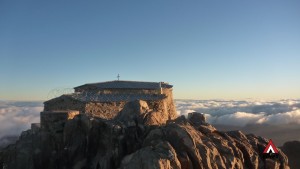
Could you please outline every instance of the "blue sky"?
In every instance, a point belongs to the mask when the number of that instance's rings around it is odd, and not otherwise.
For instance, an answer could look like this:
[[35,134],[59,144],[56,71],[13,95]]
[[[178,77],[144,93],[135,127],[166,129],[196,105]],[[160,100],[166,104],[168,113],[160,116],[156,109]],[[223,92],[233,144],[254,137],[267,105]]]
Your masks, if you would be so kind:
[[115,80],[119,72],[122,80],[167,81],[174,85],[175,98],[196,99],[234,99],[257,98],[267,99],[300,98],[300,1],[283,0],[211,1],[153,0],[149,1],[133,0],[112,1],[104,0],[79,1],[73,0],[56,0],[48,1],[28,0],[24,1],[0,0],[0,99],[19,100],[45,100],[52,89],[78,86],[85,83],[111,80]]

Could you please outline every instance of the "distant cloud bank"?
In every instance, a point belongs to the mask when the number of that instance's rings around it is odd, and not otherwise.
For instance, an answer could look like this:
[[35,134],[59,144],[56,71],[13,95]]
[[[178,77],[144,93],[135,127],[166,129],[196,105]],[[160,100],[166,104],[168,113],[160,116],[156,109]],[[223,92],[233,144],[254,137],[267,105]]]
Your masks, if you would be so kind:
[[40,121],[39,117],[39,113],[43,110],[43,106],[42,102],[24,102],[6,101],[0,100],[0,145],[2,141],[6,139],[1,139],[4,137],[20,135],[21,132],[30,128],[31,123],[39,122]]
[[300,124],[300,100],[290,99],[291,100],[267,101],[260,101],[250,100],[246,101],[224,100],[176,100],[177,112],[182,115],[187,115],[188,113],[196,111],[205,114],[208,122],[212,124],[217,124],[237,126],[245,126],[251,124],[269,124],[273,125],[280,124],[288,124],[292,123],[296,124]]

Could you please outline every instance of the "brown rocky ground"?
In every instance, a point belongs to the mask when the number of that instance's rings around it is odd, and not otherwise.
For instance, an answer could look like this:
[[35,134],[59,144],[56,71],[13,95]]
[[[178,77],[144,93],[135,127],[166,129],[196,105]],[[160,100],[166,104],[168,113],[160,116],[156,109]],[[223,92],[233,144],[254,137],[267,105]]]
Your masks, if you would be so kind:
[[162,112],[149,109],[147,103],[143,101],[135,101],[126,104],[123,110],[112,120],[107,120],[99,118],[92,118],[85,115],[78,115],[74,119],[67,121],[62,130],[56,132],[52,132],[44,130],[36,131],[29,130],[23,133],[17,143],[9,146],[0,153],[0,168],[17,169],[65,169],[73,168],[76,169],[113,169],[118,168],[123,169],[140,168],[149,169],[198,169],[205,168],[209,169],[226,168],[239,169],[243,168],[252,169],[275,168],[282,169],[289,168],[287,156],[279,149],[279,159],[264,159],[262,153],[268,141],[268,140],[251,134],[246,135],[239,131],[235,131],[221,132],[211,125],[206,123],[203,115],[198,113],[191,113],[186,119],[183,115],[174,120],[168,120],[168,115]]
[[[290,168],[293,169],[298,169],[300,165],[300,159],[299,161],[300,153],[300,142],[296,140],[300,140],[300,134],[299,136],[300,126],[297,124],[285,124],[283,125],[249,125],[242,127],[237,126],[219,125],[217,125],[213,126],[220,130],[225,132],[233,130],[240,130],[245,133],[252,133],[256,135],[263,136],[261,137],[272,139],[276,146],[281,148],[283,152],[287,155]],[[296,141],[291,141],[291,140],[295,140]]]

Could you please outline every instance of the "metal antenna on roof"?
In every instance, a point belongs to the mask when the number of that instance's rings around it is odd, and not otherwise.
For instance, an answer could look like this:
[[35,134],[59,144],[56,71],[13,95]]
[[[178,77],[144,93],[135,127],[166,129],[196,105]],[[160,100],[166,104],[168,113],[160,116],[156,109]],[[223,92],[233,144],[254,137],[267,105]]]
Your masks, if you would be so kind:
[[119,81],[120,75],[118,73],[117,79],[118,77],[118,81]]

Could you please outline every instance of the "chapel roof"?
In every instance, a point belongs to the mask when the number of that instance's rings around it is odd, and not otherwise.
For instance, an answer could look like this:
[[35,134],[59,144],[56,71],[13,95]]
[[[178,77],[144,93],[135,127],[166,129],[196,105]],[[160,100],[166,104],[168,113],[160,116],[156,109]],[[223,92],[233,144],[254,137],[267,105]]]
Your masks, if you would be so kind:
[[172,88],[173,86],[165,82],[152,82],[134,81],[126,81],[117,80],[113,81],[109,81],[96,83],[90,83],[75,87],[74,89],[78,89],[83,88],[88,86],[95,87],[99,89],[159,89],[160,87],[163,88]]

